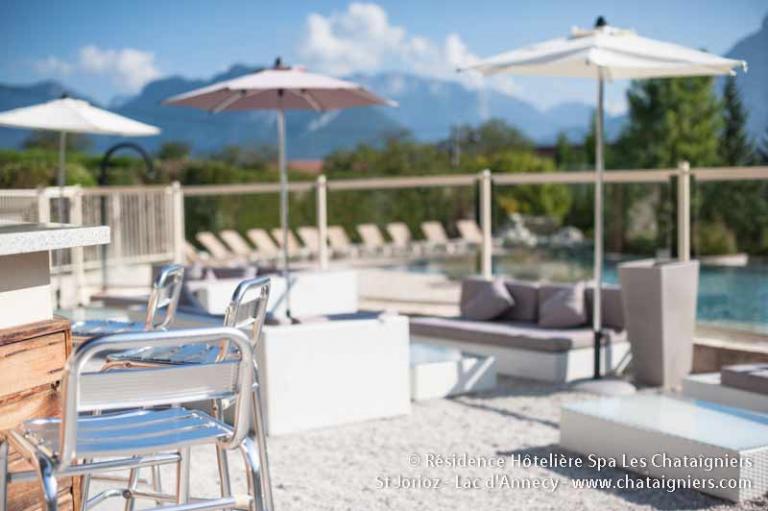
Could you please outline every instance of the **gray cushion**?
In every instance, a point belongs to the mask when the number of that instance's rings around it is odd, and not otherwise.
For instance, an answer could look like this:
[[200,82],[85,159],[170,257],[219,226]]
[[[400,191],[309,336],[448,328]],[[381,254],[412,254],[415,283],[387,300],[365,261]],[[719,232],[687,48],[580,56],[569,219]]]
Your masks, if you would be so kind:
[[501,279],[489,280],[477,278],[465,279],[462,285],[460,304],[460,310],[462,317],[477,320],[490,320],[498,317],[509,309],[515,303]]
[[501,318],[514,321],[521,321],[536,322],[538,317],[538,291],[539,287],[538,283],[519,281],[508,279],[505,282],[507,289],[514,300],[514,304]]
[[586,321],[585,300],[584,285],[581,283],[564,285],[542,285],[539,290],[539,315],[538,322],[539,326],[551,328],[571,328],[584,325]]
[[[558,329],[541,327],[534,323],[499,321],[476,321],[460,318],[416,317],[410,319],[410,334],[429,338],[490,345],[529,350],[552,352],[561,352],[576,348],[588,348],[593,346],[594,338],[590,327],[570,329]],[[603,343],[626,341],[626,334],[608,331],[603,339]]]
[[764,394],[768,394],[768,364],[762,363],[756,364],[748,364],[728,366],[721,368],[721,383],[726,386],[732,387],[751,392]]
[[[603,326],[617,330],[624,330],[625,324],[621,292],[620,287],[613,285],[603,285],[601,295],[602,299],[601,303],[602,319]],[[585,291],[586,303],[587,323],[591,325],[592,319],[594,290],[594,286],[587,286]]]

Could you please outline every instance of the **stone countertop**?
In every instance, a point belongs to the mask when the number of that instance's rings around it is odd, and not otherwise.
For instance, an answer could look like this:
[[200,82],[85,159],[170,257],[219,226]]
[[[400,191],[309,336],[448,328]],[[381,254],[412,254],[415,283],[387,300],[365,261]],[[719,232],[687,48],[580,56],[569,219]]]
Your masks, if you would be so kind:
[[110,228],[106,226],[79,226],[67,224],[49,223],[44,224],[36,223],[20,223],[0,223],[0,256],[29,253],[59,249],[106,244],[110,243]]

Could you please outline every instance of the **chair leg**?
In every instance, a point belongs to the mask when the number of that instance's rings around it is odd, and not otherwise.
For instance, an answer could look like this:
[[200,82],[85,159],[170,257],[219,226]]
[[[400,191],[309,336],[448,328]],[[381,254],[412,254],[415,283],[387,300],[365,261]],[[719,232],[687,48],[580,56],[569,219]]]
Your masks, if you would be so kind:
[[[227,497],[231,496],[231,488],[230,475],[227,455],[226,450],[217,443],[216,448],[217,459],[220,482],[221,493],[221,497]],[[223,407],[220,400],[213,401],[213,415],[218,420],[223,421]]]
[[272,490],[270,471],[269,467],[265,420],[260,393],[260,387],[258,383],[254,386],[252,394],[253,428],[255,430],[256,440],[258,450],[261,490],[265,511],[272,511],[273,507]]
[[266,506],[263,496],[262,489],[262,482],[259,469],[259,455],[257,451],[257,445],[251,437],[246,437],[240,447],[245,463],[247,474],[248,492],[252,499],[249,508],[250,511],[271,511],[271,508]]
[[135,506],[135,499],[132,492],[136,490],[139,478],[140,471],[137,467],[130,470],[128,482],[128,495],[125,500],[124,511],[133,511]]
[[180,459],[177,465],[177,482],[176,495],[178,504],[183,504],[188,503],[190,494],[190,457],[191,453],[189,447],[185,447],[179,451]]
[[80,501],[79,511],[87,511],[87,504],[90,486],[90,482],[91,478],[90,474],[86,474],[81,477],[81,489],[80,493],[81,497],[81,503]]
[[9,451],[8,442],[2,437],[0,437],[0,511],[7,511],[7,491],[8,483],[7,479],[8,473],[8,449]]
[[[158,494],[163,494],[162,486],[162,482],[160,468],[157,464],[151,467],[151,478],[153,491]],[[155,502],[158,506],[162,506],[162,501],[159,500]]]
[[57,481],[53,472],[53,466],[46,458],[38,457],[37,464],[38,475],[40,479],[42,494],[43,492],[43,499],[46,511],[57,511]]

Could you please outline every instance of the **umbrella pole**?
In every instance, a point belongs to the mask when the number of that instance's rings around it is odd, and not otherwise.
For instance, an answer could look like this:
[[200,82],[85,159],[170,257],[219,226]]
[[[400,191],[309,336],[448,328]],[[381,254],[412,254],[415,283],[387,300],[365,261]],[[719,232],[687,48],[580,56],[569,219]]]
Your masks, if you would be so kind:
[[[61,131],[59,138],[59,162],[57,176],[57,185],[59,189],[59,197],[57,203],[57,214],[59,223],[64,223],[64,216],[65,212],[64,201],[64,194],[66,167],[66,132]],[[59,274],[58,277],[58,288],[56,294],[56,304],[57,308],[61,308],[61,301],[63,281],[63,275],[61,267],[63,262],[63,252],[61,249],[56,251],[55,261],[57,265]]]
[[286,314],[290,319],[290,294],[291,290],[288,245],[288,181],[286,165],[285,111],[281,108],[277,112],[278,145],[278,162],[280,178],[280,219],[282,234],[282,257],[283,275],[286,285]]
[[601,313],[603,266],[603,202],[604,142],[603,125],[604,93],[604,81],[601,73],[598,80],[597,99],[597,110],[595,120],[596,133],[595,138],[595,169],[596,173],[594,207],[594,269],[595,291],[593,297],[593,322],[594,344],[594,379],[601,379],[601,357],[602,323]]

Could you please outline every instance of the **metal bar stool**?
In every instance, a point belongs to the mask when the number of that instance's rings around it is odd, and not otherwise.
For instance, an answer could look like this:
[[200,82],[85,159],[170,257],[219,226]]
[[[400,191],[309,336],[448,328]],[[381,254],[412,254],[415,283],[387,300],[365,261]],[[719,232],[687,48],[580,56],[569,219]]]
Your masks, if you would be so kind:
[[74,336],[81,337],[90,337],[115,333],[160,330],[165,329],[173,322],[178,304],[183,283],[184,267],[180,265],[172,264],[162,267],[154,282],[147,304],[147,314],[144,323],[109,320],[92,320],[76,321],[72,323],[72,331]]
[[[250,428],[253,378],[253,346],[249,339],[237,328],[211,328],[117,334],[90,339],[78,347],[67,362],[63,378],[64,410],[62,418],[29,419],[8,434],[8,438],[17,450],[36,467],[33,471],[8,473],[7,444],[0,445],[0,510],[6,511],[7,483],[39,479],[46,511],[55,511],[57,507],[57,478],[88,475],[114,470],[131,469],[133,474],[127,487],[109,491],[92,498],[88,503],[90,507],[110,497],[124,496],[128,510],[138,498],[176,504],[153,509],[165,511],[182,511],[224,509],[245,509],[256,511],[263,509],[256,441]],[[190,447],[213,443],[225,450],[240,449],[248,469],[248,494],[210,499],[190,499]],[[94,372],[88,368],[89,362],[110,352],[132,350],[148,344],[169,350],[186,345],[220,344],[229,346],[233,355],[212,362]],[[135,471],[142,467],[151,467],[170,463],[178,464],[176,495],[137,491]],[[206,413],[184,406],[200,400],[231,400],[236,408],[232,427]]]
[[[170,348],[151,346],[129,352],[117,353],[108,356],[108,367],[181,365],[208,363],[224,360],[231,355],[231,348],[224,343],[183,345]],[[270,280],[267,276],[241,281],[237,287],[225,312],[223,326],[235,328],[248,332],[254,349],[259,339],[266,316],[266,310],[270,289]],[[265,511],[272,511],[273,507],[271,478],[269,470],[268,454],[263,407],[260,397],[259,372],[255,356],[253,360],[254,377],[253,391],[251,395],[252,424],[257,441],[258,453],[260,461],[260,478]],[[231,494],[231,489],[227,459],[223,449],[217,447],[217,457],[222,495],[226,496]],[[212,410],[215,418],[223,420],[223,411],[230,406],[232,402],[222,399],[212,401]]]

